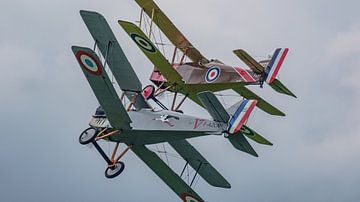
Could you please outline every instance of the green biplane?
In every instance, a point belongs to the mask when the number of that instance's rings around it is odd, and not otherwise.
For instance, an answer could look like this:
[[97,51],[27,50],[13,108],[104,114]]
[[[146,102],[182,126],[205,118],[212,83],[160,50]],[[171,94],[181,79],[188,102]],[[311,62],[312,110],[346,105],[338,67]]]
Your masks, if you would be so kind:
[[[246,85],[258,85],[262,86],[264,82],[268,83],[273,89],[280,93],[297,97],[276,78],[278,72],[288,52],[288,48],[279,48],[274,51],[272,55],[265,59],[258,62],[242,49],[232,51],[251,68],[249,69],[227,65],[215,59],[209,60],[200,53],[175,26],[157,5],[151,0],[135,0],[137,4],[141,7],[141,16],[145,12],[151,20],[149,36],[153,35],[152,31],[153,23],[156,24],[174,46],[175,46],[172,60],[167,60],[154,44],[140,28],[133,23],[119,20],[120,25],[154,65],[154,70],[150,78],[151,81],[160,88],[183,94],[201,106],[196,94],[205,90],[214,92],[231,89],[247,99],[258,99],[257,106],[264,111],[272,115],[285,116],[285,114],[275,107],[270,104],[248,89]],[[183,54],[179,61],[175,62],[175,54],[179,49]],[[193,62],[185,62],[185,57],[189,58]],[[171,106],[173,110],[180,107]],[[174,105],[177,96],[174,96]],[[140,24],[144,21],[141,17]]]

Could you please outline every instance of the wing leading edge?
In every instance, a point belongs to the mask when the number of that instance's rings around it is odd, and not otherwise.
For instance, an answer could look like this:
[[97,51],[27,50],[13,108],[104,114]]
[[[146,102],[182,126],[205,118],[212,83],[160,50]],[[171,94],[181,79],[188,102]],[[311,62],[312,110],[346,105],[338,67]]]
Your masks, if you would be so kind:
[[182,157],[194,170],[198,170],[199,175],[212,186],[226,188],[231,188],[230,184],[213,166],[186,140],[181,140],[177,141],[172,141],[168,143],[182,156]]

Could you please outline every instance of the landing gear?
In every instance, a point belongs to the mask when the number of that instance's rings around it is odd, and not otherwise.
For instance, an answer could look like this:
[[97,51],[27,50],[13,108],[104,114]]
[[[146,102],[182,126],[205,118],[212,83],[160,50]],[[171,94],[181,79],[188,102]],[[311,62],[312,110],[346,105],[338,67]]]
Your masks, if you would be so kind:
[[125,164],[122,162],[120,161],[118,162],[114,165],[110,166],[107,168],[106,168],[105,172],[105,176],[110,179],[115,177],[122,173],[125,167]]
[[79,135],[79,140],[80,144],[84,145],[88,144],[94,140],[97,135],[97,130],[94,128],[92,127],[90,127],[88,128],[82,132],[80,136]]
[[93,144],[96,149],[104,159],[107,162],[108,166],[105,171],[105,177],[108,178],[113,178],[119,175],[124,171],[125,165],[123,162],[119,161],[126,153],[131,147],[131,145],[127,146],[125,150],[121,152],[117,158],[115,158],[117,151],[119,147],[119,143],[117,142],[111,156],[111,158],[106,155],[106,154],[101,147],[97,142],[98,140],[103,139],[115,134],[117,134],[120,132],[117,130],[109,132],[108,133],[108,128],[105,128],[101,130],[101,131],[93,127],[90,127],[83,131],[80,136],[79,139],[80,144],[85,145],[90,143]]

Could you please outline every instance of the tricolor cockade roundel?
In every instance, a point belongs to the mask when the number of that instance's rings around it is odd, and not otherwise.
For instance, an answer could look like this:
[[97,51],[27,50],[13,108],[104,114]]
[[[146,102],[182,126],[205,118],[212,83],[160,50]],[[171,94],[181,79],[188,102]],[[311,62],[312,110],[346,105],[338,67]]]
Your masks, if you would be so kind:
[[97,60],[92,56],[88,53],[83,51],[79,51],[78,53],[77,51],[76,57],[78,60],[82,68],[83,68],[88,72],[91,74],[96,75],[100,75],[102,74],[102,70],[101,66]]
[[133,34],[130,34],[131,38],[133,39],[135,43],[143,49],[151,53],[155,53],[156,51],[156,49],[150,41],[143,37],[135,33],[131,33]]
[[183,193],[182,192],[181,197],[184,201],[185,202],[201,202],[203,201],[196,198],[195,197],[190,195],[191,194]]
[[217,80],[220,75],[220,70],[221,72],[220,68],[215,66],[216,67],[213,67],[209,68],[205,76],[205,80],[207,83],[211,83]]

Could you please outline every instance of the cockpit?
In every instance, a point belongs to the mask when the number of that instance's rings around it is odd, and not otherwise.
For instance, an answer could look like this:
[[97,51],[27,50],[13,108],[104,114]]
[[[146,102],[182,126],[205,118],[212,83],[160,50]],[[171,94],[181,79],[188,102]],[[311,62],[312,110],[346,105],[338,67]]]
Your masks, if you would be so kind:
[[94,115],[92,116],[95,118],[106,118],[106,115],[104,111],[100,105],[96,110]]

